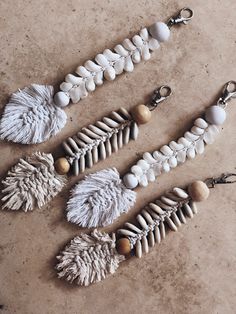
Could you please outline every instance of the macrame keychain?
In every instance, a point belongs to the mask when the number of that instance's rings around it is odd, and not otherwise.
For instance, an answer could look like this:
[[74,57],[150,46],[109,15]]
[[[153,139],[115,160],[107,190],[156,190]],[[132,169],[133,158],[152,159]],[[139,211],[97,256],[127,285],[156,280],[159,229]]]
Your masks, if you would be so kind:
[[58,261],[56,268],[59,278],[63,278],[70,283],[74,282],[78,285],[83,286],[87,286],[93,283],[101,281],[109,274],[114,274],[121,262],[135,254],[139,259],[144,253],[148,253],[150,248],[159,243],[165,238],[167,230],[177,231],[182,224],[186,224],[188,218],[193,218],[197,211],[197,202],[205,201],[209,195],[209,187],[214,187],[218,184],[224,184],[236,182],[232,177],[236,177],[236,174],[224,174],[218,178],[211,178],[204,181],[196,181],[188,185],[187,190],[176,187],[166,193],[158,199],[153,202],[148,204],[136,217],[135,223],[126,222],[123,228],[118,230],[116,234],[109,235],[96,229],[92,231],[90,235],[82,234],[74,238],[57,257]]
[[60,174],[67,174],[72,165],[74,176],[84,172],[86,167],[90,168],[100,160],[104,160],[112,154],[112,152],[116,152],[131,140],[136,140],[139,132],[139,125],[148,123],[151,118],[151,112],[163,101],[171,95],[171,87],[164,85],[154,91],[153,97],[149,103],[145,105],[141,104],[134,107],[130,113],[124,108],[122,107],[117,111],[112,111],[109,117],[104,117],[102,121],[98,121],[94,124],[84,128],[74,136],[69,138],[62,144],[66,154],[66,156],[58,159],[55,163],[56,171]]
[[[90,168],[100,160],[110,156],[112,152],[116,152],[131,140],[137,140],[139,129],[139,125],[149,122],[151,118],[151,112],[163,101],[171,95],[171,87],[164,85],[155,90],[150,102],[145,105],[136,105],[129,113],[125,108],[121,108],[117,111],[113,111],[108,117],[104,117],[102,120],[83,128],[79,132],[62,143],[66,156],[58,158],[55,162],[52,155],[37,152],[28,157],[19,161],[8,173],[6,178],[3,182],[3,208],[28,211],[33,209],[36,206],[40,207],[44,205],[60,192],[66,182],[65,174],[69,174],[70,168],[72,168],[70,174],[77,175],[84,172],[86,167]],[[124,197],[124,206],[127,200]]]
[[60,85],[60,91],[54,95],[54,90],[52,86],[34,84],[12,94],[9,102],[6,106],[0,124],[0,138],[18,143],[27,144],[41,143],[58,133],[66,124],[67,117],[65,112],[62,108],[66,107],[71,102],[76,103],[87,96],[89,92],[95,91],[96,86],[102,85],[104,79],[111,81],[115,79],[115,77],[123,72],[132,72],[134,68],[134,64],[138,63],[142,60],[147,60],[151,57],[151,52],[159,48],[161,42],[167,42],[170,36],[170,27],[176,24],[187,24],[193,16],[193,11],[188,8],[183,8],[178,14],[170,19],[167,24],[160,22],[155,23],[148,28],[142,28],[138,35],[134,35],[131,40],[126,39],[112,50],[107,49],[102,53],[98,54],[93,61],[89,60],[85,62],[84,66],[80,66],[76,69],[75,74],[69,74],[65,77],[65,81]]
[[206,144],[210,144],[214,142],[216,136],[219,132],[219,128],[224,122],[226,118],[225,108],[229,99],[236,96],[236,81],[231,81],[225,84],[222,95],[217,102],[217,104],[210,107],[206,110],[204,118],[199,118],[194,121],[193,126],[190,131],[185,132],[183,137],[181,137],[176,141],[172,141],[168,144],[163,146],[158,150],[152,153],[146,152],[140,160],[132,166],[129,172],[121,179],[118,171],[114,168],[109,168],[87,176],[72,189],[70,198],[67,205],[67,220],[83,227],[90,227],[105,226],[110,224],[122,213],[126,213],[134,203],[136,198],[136,192],[132,191],[138,186],[145,187],[151,182],[155,181],[160,174],[164,172],[168,172],[173,168],[189,159],[193,159],[197,154],[201,155],[204,151]]

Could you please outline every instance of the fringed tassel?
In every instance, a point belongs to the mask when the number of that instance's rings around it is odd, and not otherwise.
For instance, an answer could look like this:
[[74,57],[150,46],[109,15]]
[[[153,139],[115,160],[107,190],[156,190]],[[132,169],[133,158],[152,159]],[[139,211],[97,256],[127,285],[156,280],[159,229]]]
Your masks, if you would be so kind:
[[87,286],[93,283],[103,280],[109,274],[113,274],[119,266],[119,263],[125,259],[124,255],[119,255],[116,250],[115,238],[111,238],[107,233],[100,232],[96,229],[90,234],[92,235],[83,234],[72,239],[70,243],[60,254],[57,258],[59,262],[56,267],[59,278],[63,278],[67,281],[71,283],[74,281],[79,285],[83,286]]
[[34,144],[44,142],[59,132],[66,124],[67,117],[65,112],[54,104],[53,99],[53,86],[39,85],[34,84],[12,94],[9,102],[6,106],[0,123],[0,139],[25,144]]
[[75,186],[71,193],[71,197],[68,202],[67,207],[67,217],[68,221],[75,223],[83,227],[92,227],[105,226],[110,224],[123,213],[126,213],[135,202],[136,197],[136,193],[126,188],[121,181],[118,171],[114,168],[109,168],[89,175]]
[[6,179],[2,183],[4,188],[1,192],[5,195],[2,197],[3,209],[5,208],[13,210],[22,210],[26,212],[31,210],[35,207],[41,207],[51,200],[55,196],[60,192],[64,185],[66,180],[65,177],[59,175],[55,172],[54,165],[53,155],[37,152],[25,159],[21,159],[8,173]]

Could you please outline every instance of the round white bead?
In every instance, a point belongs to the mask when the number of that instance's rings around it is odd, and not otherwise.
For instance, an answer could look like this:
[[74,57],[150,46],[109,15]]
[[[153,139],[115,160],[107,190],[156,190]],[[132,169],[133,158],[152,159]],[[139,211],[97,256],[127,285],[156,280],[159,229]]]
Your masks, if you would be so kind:
[[221,107],[217,105],[215,105],[210,107],[206,110],[205,117],[206,119],[210,124],[214,124],[219,125],[223,124],[226,118],[226,114],[225,110]]
[[130,173],[126,174],[123,178],[123,182],[126,187],[130,189],[135,189],[133,188],[137,187],[138,183],[138,181],[135,175],[134,175]]
[[70,99],[64,92],[61,91],[57,92],[54,96],[54,100],[55,104],[59,107],[64,107],[68,105],[70,101]]
[[149,31],[152,37],[159,41],[159,42],[163,42],[168,41],[168,40],[170,36],[170,30],[168,26],[165,23],[161,22],[157,22],[150,26]]

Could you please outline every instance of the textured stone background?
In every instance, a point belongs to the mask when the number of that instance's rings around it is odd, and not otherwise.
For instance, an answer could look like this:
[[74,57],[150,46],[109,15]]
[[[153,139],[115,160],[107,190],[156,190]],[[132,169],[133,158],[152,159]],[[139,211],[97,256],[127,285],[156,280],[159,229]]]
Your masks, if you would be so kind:
[[[33,82],[58,84],[69,71],[104,49],[112,47],[126,37],[132,36],[142,26],[149,25],[157,20],[165,20],[186,4],[195,10],[195,18],[187,27],[173,28],[171,40],[155,53],[150,61],[138,65],[133,73],[120,76],[114,83],[107,83],[78,105],[72,105],[66,110],[69,117],[67,125],[59,135],[43,145],[27,147],[0,142],[0,176],[4,176],[8,168],[21,157],[36,150],[51,152],[56,151],[60,142],[83,126],[122,106],[129,108],[148,99],[155,87],[166,83],[173,88],[173,96],[156,110],[150,123],[143,126],[138,141],[130,144],[108,160],[97,165],[92,171],[113,165],[123,173],[142,152],[153,150],[182,134],[202,111],[216,100],[224,83],[231,79],[236,79],[235,61],[236,51],[236,0],[187,1],[155,0],[126,1],[118,0],[81,0],[49,1],[21,0],[13,1],[1,0],[0,5],[0,29],[1,33],[0,56],[0,102],[3,109],[10,93]],[[198,314],[235,313],[236,299],[236,229],[236,207],[235,186],[218,186],[211,194],[210,198],[199,206],[199,214],[177,233],[171,233],[164,242],[140,260],[134,258],[122,264],[117,273],[101,283],[85,288],[71,286],[57,279],[54,272],[55,256],[68,240],[83,231],[65,221],[64,210],[69,188],[76,182],[74,177],[63,192],[48,205],[31,213],[0,212],[0,303],[5,306],[0,312],[10,314],[64,314],[123,313]],[[236,166],[235,154],[236,138],[235,124],[236,118],[236,99],[227,108],[228,118],[216,143],[207,148],[205,155],[188,162],[139,192],[137,204],[128,214],[123,216],[106,230],[114,230],[136,214],[145,203],[157,197],[167,189],[175,185],[183,186],[193,180],[220,174],[224,171],[233,171]]]

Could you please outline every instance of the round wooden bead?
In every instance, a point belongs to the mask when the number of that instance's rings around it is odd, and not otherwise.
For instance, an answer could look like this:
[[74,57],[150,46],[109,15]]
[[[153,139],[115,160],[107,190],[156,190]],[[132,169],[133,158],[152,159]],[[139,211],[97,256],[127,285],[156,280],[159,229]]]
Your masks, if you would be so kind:
[[118,240],[116,244],[116,248],[118,253],[122,255],[126,255],[130,253],[131,249],[131,247],[130,242],[128,238],[122,238]]
[[70,99],[67,95],[67,94],[62,91],[57,92],[54,96],[54,100],[55,104],[59,107],[64,107],[68,105],[70,101]]
[[148,108],[148,107],[142,104],[141,104],[134,107],[131,112],[134,119],[138,124],[144,124],[148,122],[151,118],[151,112]]
[[57,159],[54,164],[55,169],[58,174],[63,175],[68,173],[70,169],[70,165],[66,158],[62,157],[58,159]]
[[192,200],[196,202],[200,202],[205,200],[208,198],[209,194],[209,189],[207,185],[202,181],[196,181],[194,182],[188,186],[188,192]]
[[150,26],[149,31],[152,37],[156,39],[160,42],[163,42],[168,41],[168,40],[170,36],[170,30],[166,23],[161,22],[157,22]]
[[225,110],[221,107],[217,105],[215,105],[210,107],[206,110],[205,117],[206,119],[210,124],[214,124],[219,125],[223,124],[226,118],[226,114]]
[[125,186],[129,189],[135,189],[133,188],[137,187],[138,183],[138,181],[135,175],[131,173],[127,173],[123,178],[123,182]]

